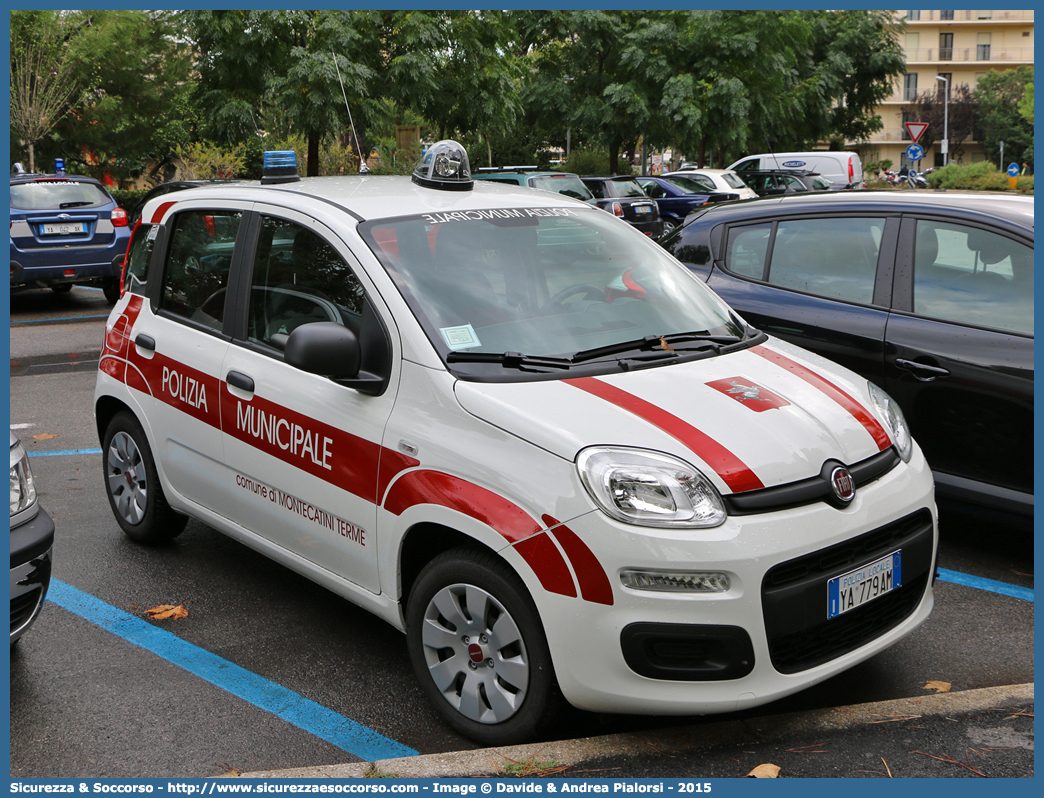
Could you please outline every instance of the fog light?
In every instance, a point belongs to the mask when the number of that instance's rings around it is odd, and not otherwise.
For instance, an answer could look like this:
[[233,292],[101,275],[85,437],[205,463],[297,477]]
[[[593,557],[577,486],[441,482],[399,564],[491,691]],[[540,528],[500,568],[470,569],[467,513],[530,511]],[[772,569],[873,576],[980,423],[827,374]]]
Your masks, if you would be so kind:
[[730,586],[728,575],[720,572],[687,572],[683,571],[671,572],[632,570],[621,571],[621,580],[624,586],[632,589],[671,592],[723,593],[728,591]]

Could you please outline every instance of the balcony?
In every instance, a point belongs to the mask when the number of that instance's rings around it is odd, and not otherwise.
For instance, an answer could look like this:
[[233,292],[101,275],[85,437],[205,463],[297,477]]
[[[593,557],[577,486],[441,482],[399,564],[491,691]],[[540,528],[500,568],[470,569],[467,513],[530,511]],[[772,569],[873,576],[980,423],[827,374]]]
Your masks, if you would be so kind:
[[994,22],[1013,22],[1032,23],[1034,19],[1034,10],[995,10],[991,11],[969,10],[957,10],[944,12],[937,10],[921,10],[918,20],[904,17],[909,24],[918,24],[948,22],[971,22],[975,23]]
[[906,49],[906,59],[908,64],[919,63],[1033,63],[1034,55],[1034,47],[1014,48],[989,48],[984,50],[981,45],[961,48],[924,48]]

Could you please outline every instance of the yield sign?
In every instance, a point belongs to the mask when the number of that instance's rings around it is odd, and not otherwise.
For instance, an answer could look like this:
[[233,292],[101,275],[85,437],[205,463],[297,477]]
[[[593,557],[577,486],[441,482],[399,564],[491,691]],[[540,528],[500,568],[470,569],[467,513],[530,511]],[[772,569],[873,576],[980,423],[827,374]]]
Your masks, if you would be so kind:
[[928,127],[928,123],[918,122],[906,122],[904,125],[913,142],[916,143]]

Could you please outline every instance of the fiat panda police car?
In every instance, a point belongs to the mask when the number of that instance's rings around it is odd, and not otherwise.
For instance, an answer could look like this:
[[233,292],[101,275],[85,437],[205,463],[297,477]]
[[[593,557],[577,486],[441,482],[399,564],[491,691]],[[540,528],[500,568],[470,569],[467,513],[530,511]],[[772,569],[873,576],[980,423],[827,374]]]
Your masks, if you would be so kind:
[[297,178],[292,154],[268,154],[262,182],[190,189],[149,202],[128,248],[122,296],[107,322],[94,399],[108,494],[118,525],[136,542],[166,542],[194,517],[377,614],[403,632],[419,682],[443,718],[463,734],[490,746],[545,734],[564,701],[588,711],[673,715],[737,711],[792,694],[869,658],[919,627],[932,609],[937,527],[931,474],[897,407],[883,391],[841,367],[753,329],[667,253],[628,225],[584,203],[533,189],[472,181],[464,148],[446,140],[430,148],[411,177]]

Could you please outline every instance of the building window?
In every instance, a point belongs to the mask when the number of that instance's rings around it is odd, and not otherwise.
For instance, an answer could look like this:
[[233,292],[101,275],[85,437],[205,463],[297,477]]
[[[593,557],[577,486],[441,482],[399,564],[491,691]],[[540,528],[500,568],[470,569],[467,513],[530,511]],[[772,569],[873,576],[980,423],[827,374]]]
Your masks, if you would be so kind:
[[944,21],[950,21],[954,20],[954,10],[941,10],[940,13],[940,19]]
[[918,10],[908,10],[907,13],[907,21],[919,21],[921,12]]
[[903,101],[912,101],[916,100],[917,94],[917,89],[918,77],[917,73],[905,74],[904,93]]
[[953,33],[941,33],[939,36],[939,61],[949,61],[953,60]]
[[991,32],[977,34],[977,43],[976,60],[981,61],[990,61],[991,37]]
[[978,10],[978,19],[992,19],[993,10]]
[[941,81],[937,81],[937,87],[936,85],[937,92],[940,96],[945,89],[947,97],[951,97],[952,77],[952,73],[947,73],[939,72],[938,76],[947,80],[945,84]]

